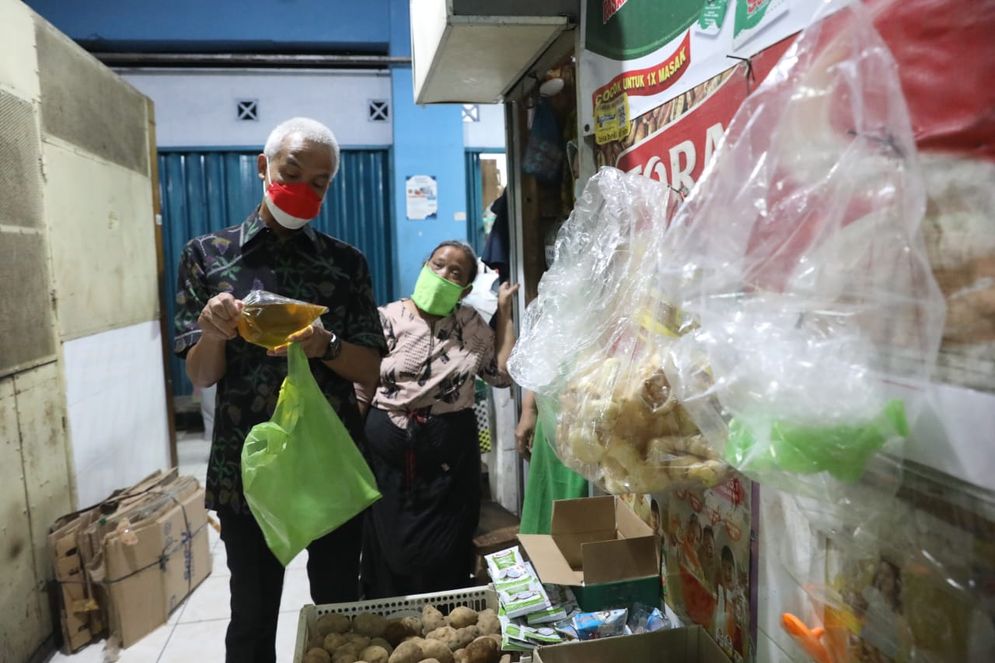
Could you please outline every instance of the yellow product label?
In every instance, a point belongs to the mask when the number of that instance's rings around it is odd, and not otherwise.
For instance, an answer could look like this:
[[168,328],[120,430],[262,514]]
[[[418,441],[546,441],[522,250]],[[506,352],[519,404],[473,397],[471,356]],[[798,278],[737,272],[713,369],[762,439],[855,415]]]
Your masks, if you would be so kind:
[[632,122],[627,94],[623,93],[617,97],[597,103],[594,115],[596,144],[601,145],[627,138],[631,132]]

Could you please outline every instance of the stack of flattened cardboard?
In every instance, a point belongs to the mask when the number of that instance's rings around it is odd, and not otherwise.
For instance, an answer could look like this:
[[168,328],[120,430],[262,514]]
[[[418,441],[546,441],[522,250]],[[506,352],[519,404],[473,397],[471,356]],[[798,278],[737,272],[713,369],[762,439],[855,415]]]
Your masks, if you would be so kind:
[[169,615],[196,586],[211,573],[211,564],[203,490],[194,478],[178,476],[175,470],[153,474],[130,488],[117,492],[99,505],[61,518],[52,528],[49,539],[59,591],[62,628],[66,651],[75,651],[109,629],[110,634],[118,637],[123,647],[129,646],[167,621]]

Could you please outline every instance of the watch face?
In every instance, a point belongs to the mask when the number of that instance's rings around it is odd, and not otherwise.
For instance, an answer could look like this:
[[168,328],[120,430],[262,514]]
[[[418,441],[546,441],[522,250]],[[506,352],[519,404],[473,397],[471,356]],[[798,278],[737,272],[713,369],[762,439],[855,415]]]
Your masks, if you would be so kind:
[[330,341],[323,357],[324,360],[331,360],[337,358],[341,351],[341,342],[337,335],[332,331]]

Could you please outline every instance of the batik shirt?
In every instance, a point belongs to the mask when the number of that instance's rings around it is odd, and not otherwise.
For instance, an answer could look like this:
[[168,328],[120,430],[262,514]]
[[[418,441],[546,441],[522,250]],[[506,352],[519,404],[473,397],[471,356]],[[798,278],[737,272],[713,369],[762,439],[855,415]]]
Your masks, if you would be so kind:
[[[202,336],[196,320],[209,299],[225,291],[242,300],[251,290],[262,290],[329,308],[322,318],[323,325],[345,341],[384,352],[386,348],[366,260],[359,250],[307,226],[283,240],[264,224],[257,210],[240,225],[191,240],[184,248],[180,263],[175,324],[175,352],[183,358]],[[287,358],[269,357],[265,349],[238,338],[226,343],[226,372],[217,386],[215,422],[206,482],[206,503],[209,508],[227,507],[237,512],[247,512],[242,486],[240,460],[244,441],[252,426],[270,420],[287,370]],[[362,440],[362,424],[352,383],[334,372],[318,359],[309,361],[316,381],[356,442]],[[333,480],[335,468],[329,468],[329,480]]]
[[435,415],[455,412],[474,407],[474,378],[479,376],[494,387],[508,387],[511,383],[510,377],[498,370],[496,358],[495,333],[471,306],[458,306],[454,313],[438,320],[432,325],[417,315],[402,300],[380,307],[379,313],[388,352],[382,362],[380,383],[373,395],[360,393],[360,399],[379,409],[387,411],[393,423],[402,428],[407,428],[410,413],[427,412]]

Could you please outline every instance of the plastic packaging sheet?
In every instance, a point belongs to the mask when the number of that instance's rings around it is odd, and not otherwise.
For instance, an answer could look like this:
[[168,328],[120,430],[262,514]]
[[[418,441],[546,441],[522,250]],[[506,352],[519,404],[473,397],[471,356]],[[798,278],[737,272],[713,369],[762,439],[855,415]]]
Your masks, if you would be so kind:
[[840,11],[805,31],[733,118],[724,142],[687,200],[668,224],[676,198],[664,186],[606,168],[593,177],[557,240],[555,263],[540,283],[538,300],[526,312],[522,336],[511,359],[511,373],[556,415],[555,444],[564,462],[611,492],[653,492],[684,482],[712,485],[723,477],[723,459],[753,478],[801,493],[824,496],[858,480],[883,448],[898,456],[936,358],[944,317],[944,302],[930,270],[920,232],[925,200],[909,118],[892,57],[860,6]]
[[676,393],[715,449],[752,478],[820,495],[831,485],[856,482],[877,452],[886,448],[898,455],[937,355],[944,317],[944,302],[930,270],[920,231],[926,201],[908,114],[893,59],[861,7],[846,8],[808,28],[736,114],[716,157],[677,216],[660,255],[660,288],[699,327],[673,346],[666,374]]
[[656,270],[676,196],[658,182],[606,168],[592,178],[558,237],[555,261],[540,283],[538,300],[526,311],[522,334],[511,359],[511,370],[519,384],[538,393],[542,417],[555,417],[545,427],[563,462],[612,493],[660,491],[684,483],[716,484],[726,468],[680,404],[674,399],[664,372],[665,358],[678,336],[690,329],[689,322],[667,303],[656,286]]
[[[769,537],[763,554],[781,567],[798,589],[793,595],[783,590],[771,593],[768,607],[777,618],[768,635],[787,652],[804,652],[809,659],[824,663],[923,661],[933,662],[991,660],[995,647],[995,589],[991,582],[995,569],[995,495],[960,485],[946,485],[931,472],[922,473],[909,469],[898,495],[879,495],[873,507],[865,502],[852,517],[827,519],[824,505],[806,498],[789,495],[796,517],[788,523],[791,532]],[[807,537],[814,544],[805,555],[798,555],[798,539]]]

